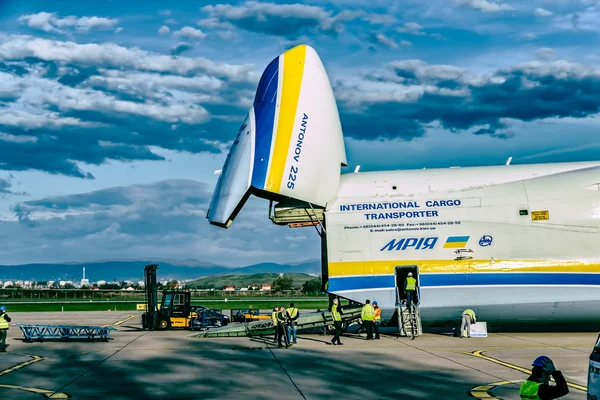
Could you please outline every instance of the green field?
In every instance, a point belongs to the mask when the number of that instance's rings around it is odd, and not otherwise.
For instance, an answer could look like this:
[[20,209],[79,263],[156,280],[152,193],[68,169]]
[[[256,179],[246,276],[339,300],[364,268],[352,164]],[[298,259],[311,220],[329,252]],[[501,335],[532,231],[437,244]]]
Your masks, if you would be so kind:
[[[22,304],[8,301],[3,303],[7,308],[7,312],[36,312],[101,311],[136,311],[136,307],[137,301],[132,302],[114,301],[98,301],[77,303],[65,301],[57,301],[53,303],[27,302],[27,304]],[[202,305],[207,307],[226,310],[233,309],[255,308],[260,310],[268,311],[277,305],[289,306],[289,300],[273,298],[266,301],[255,301],[258,299],[242,299],[229,302],[200,299],[192,299],[192,304]],[[328,307],[328,303],[327,299],[319,298],[308,300],[310,299],[294,300],[295,306],[301,309],[324,309]],[[144,302],[142,298],[139,302],[141,304]]]

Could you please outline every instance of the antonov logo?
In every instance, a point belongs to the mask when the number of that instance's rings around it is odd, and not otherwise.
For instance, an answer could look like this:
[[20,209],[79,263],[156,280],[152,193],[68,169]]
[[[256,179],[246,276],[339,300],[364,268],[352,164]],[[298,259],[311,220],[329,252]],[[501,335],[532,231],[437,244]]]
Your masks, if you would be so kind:
[[437,237],[430,237],[428,238],[402,238],[397,241],[393,239],[382,248],[381,247],[380,251],[389,250],[387,251],[398,250],[405,250],[409,249],[420,250],[424,250],[433,249],[438,239]]

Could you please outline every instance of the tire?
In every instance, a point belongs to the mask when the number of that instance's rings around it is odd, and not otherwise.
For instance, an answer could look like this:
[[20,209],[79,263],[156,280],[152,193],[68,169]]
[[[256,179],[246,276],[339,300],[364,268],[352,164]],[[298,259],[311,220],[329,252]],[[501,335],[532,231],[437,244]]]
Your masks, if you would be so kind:
[[158,321],[157,325],[157,329],[160,330],[167,330],[169,326],[169,322],[166,319],[162,319]]

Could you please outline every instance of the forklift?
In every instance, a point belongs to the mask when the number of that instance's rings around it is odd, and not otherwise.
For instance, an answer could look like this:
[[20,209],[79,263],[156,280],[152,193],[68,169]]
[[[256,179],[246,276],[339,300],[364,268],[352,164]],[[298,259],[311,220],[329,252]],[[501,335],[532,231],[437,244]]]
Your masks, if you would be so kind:
[[145,292],[146,312],[142,314],[142,325],[143,329],[154,330],[165,330],[174,328],[193,329],[205,329],[213,327],[225,326],[229,322],[227,317],[222,315],[221,311],[209,309],[203,306],[191,306],[191,293],[187,290],[171,290],[163,291],[160,305],[158,305],[158,290],[156,272],[158,268],[157,264],[145,265]]

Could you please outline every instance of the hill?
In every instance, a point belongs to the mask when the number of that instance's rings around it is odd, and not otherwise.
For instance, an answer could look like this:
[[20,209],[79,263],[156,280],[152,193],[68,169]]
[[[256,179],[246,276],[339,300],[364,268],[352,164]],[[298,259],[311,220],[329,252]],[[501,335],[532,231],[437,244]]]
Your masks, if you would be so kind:
[[93,282],[100,280],[113,281],[119,281],[126,280],[139,281],[144,279],[143,274],[145,264],[159,264],[158,275],[158,280],[181,279],[192,279],[220,275],[231,275],[264,273],[277,274],[281,273],[320,274],[320,260],[312,260],[291,264],[263,263],[234,268],[222,265],[195,260],[149,259],[135,260],[106,260],[90,262],[40,263],[16,265],[0,265],[0,280],[33,280],[37,281],[60,280],[68,280],[77,281],[82,278],[82,268],[86,267],[86,278]]
[[[258,274],[244,275],[233,275],[233,274],[208,277],[204,277],[187,283],[185,287],[192,288],[207,289],[211,288],[220,289],[228,285],[232,285],[236,288],[246,287],[252,284],[260,285],[266,283],[271,283],[280,275],[275,273],[256,273]],[[286,277],[290,277],[293,279],[295,288],[300,288],[303,283],[316,277],[302,273],[291,273],[289,274],[285,274]]]

